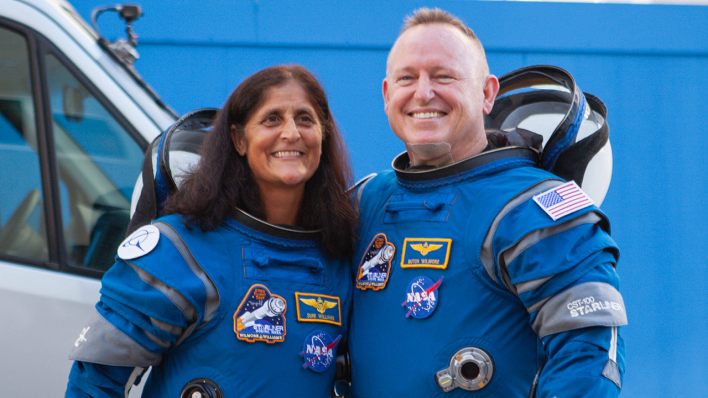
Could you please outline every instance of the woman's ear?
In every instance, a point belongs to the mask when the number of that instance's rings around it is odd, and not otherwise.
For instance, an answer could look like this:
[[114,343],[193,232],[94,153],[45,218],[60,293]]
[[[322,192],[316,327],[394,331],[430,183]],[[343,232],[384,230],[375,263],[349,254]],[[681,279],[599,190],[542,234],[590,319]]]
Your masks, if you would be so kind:
[[235,125],[231,125],[230,130],[230,135],[235,148],[240,156],[245,156],[246,152],[247,146],[243,141],[245,141],[239,135],[237,129]]

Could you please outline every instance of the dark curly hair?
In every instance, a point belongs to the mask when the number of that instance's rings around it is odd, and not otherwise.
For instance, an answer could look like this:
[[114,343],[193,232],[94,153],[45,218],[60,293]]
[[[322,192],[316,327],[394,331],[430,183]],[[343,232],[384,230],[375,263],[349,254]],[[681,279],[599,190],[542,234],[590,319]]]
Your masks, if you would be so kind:
[[239,137],[245,137],[244,129],[248,121],[265,101],[268,90],[274,87],[281,87],[292,81],[297,82],[305,91],[322,125],[322,153],[319,166],[315,173],[306,183],[302,204],[297,216],[297,226],[309,230],[321,229],[321,246],[324,253],[331,256],[352,256],[356,230],[357,214],[351,195],[345,193],[352,180],[349,155],[330,111],[324,90],[315,77],[303,67],[295,65],[271,67],[260,71],[244,80],[232,93],[215,119],[212,130],[208,134],[200,151],[201,160],[196,168],[186,176],[178,192],[170,196],[164,205],[163,214],[183,214],[187,226],[196,226],[206,231],[217,228],[226,218],[232,215],[237,207],[261,219],[266,219],[260,191],[253,178],[246,158],[238,154],[230,135],[230,127],[235,126]]

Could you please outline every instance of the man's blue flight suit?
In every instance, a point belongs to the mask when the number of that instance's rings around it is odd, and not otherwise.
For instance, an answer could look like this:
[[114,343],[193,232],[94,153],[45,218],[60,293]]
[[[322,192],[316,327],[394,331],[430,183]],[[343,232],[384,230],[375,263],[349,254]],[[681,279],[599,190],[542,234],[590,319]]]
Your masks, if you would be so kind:
[[[527,397],[538,368],[547,356],[537,392],[537,397],[616,397],[619,393],[624,367],[624,346],[618,330],[627,322],[615,267],[620,252],[610,236],[608,219],[595,205],[569,211],[555,221],[543,209],[566,181],[536,167],[536,154],[529,148],[509,147],[489,150],[445,167],[423,170],[411,169],[405,152],[393,161],[394,171],[385,172],[367,181],[359,190],[360,234],[354,259],[356,285],[349,341],[352,361],[352,385],[354,397]],[[445,393],[437,384],[435,373],[448,367],[454,354],[465,347],[477,347],[488,354],[494,375],[473,392],[457,388]]]

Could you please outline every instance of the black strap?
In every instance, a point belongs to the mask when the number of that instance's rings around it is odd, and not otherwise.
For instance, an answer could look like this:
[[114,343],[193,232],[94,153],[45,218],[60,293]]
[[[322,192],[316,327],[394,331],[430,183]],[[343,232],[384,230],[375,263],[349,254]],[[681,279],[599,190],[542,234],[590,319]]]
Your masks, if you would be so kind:
[[606,120],[607,114],[607,109],[604,103],[596,97],[585,92],[585,96],[591,109],[601,115],[604,119],[601,128],[593,134],[577,142],[569,147],[560,154],[550,172],[568,181],[574,180],[578,185],[582,185],[585,172],[590,161],[603,147],[607,143],[609,136],[609,127]]
[[150,224],[157,216],[157,207],[154,183],[154,174],[152,164],[152,160],[153,146],[159,144],[160,135],[147,147],[144,157],[142,168],[143,187],[134,213],[127,228],[126,237],[142,226]]
[[541,373],[546,364],[548,360],[546,357],[543,362],[541,364],[536,374],[532,383],[531,389],[529,394],[529,398],[536,398],[536,393],[540,378]]

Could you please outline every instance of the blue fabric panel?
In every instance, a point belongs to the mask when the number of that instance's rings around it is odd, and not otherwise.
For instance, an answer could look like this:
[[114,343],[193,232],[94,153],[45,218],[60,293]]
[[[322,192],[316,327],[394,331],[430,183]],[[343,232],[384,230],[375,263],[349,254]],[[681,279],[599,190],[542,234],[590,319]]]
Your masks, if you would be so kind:
[[[544,339],[546,351],[549,359],[542,373],[537,392],[537,397],[550,397],[559,395],[563,391],[574,391],[574,397],[588,398],[595,397],[617,397],[620,390],[613,382],[601,375],[608,360],[608,351],[610,350],[611,328],[599,327],[594,327],[571,331],[549,336]],[[618,331],[617,352],[617,362],[620,372],[622,378],[625,370],[624,351],[624,343]]]
[[[103,277],[101,292],[103,302],[110,300],[121,304],[126,308],[136,310],[148,316],[176,326],[185,327],[188,321],[172,301],[161,292],[143,281],[132,268],[120,259]],[[131,315],[126,313],[127,318]]]
[[72,366],[65,398],[125,398],[125,387],[134,369],[130,367],[104,366],[91,363],[75,361]]
[[307,249],[275,251],[254,241],[250,246],[244,246],[244,259],[248,261],[245,266],[246,278],[265,281],[290,281],[294,283],[302,283],[322,286],[326,285],[326,276],[323,264],[316,251]]
[[576,117],[572,125],[568,130],[565,136],[560,140],[556,144],[547,154],[542,160],[542,167],[549,171],[553,168],[557,159],[561,152],[569,147],[573,142],[579,130],[581,124],[583,120],[587,105],[584,95],[580,95],[579,108],[577,112]]
[[[158,328],[151,322],[149,317],[143,315],[139,312],[116,301],[104,296],[96,305],[97,311],[110,323],[146,349],[155,353],[164,353],[165,349],[154,342],[143,333],[143,330],[167,342],[175,343],[179,336],[164,331]],[[181,325],[174,325],[176,326],[185,327]]]
[[[607,283],[619,290],[619,277],[611,263],[605,263],[591,269],[591,270],[569,284],[565,285],[566,288],[588,282],[602,282]],[[531,294],[523,295],[522,301],[528,306],[538,301],[537,299],[548,297],[548,296],[541,297],[543,294],[535,294],[528,292]],[[557,289],[558,286],[566,282],[565,280],[554,281],[555,277],[546,283],[549,284],[549,288],[544,287],[536,290],[555,290],[556,293],[566,289]],[[538,312],[537,311],[530,314],[530,324],[533,324],[534,321]],[[558,275],[562,277],[565,275]],[[525,297],[528,301],[524,300]]]
[[[575,284],[593,281],[604,281],[616,286],[615,281],[618,277],[613,267],[614,261],[614,256],[610,253],[606,251],[593,254],[575,265],[577,266],[556,274],[542,285],[535,289],[521,293],[518,296],[526,306],[530,306],[541,300],[551,296]],[[588,279],[590,275],[605,274],[606,272],[607,276],[602,276],[598,275],[596,279]]]
[[[207,297],[206,289],[203,282],[197,277],[167,237],[161,235],[160,240],[154,250],[145,256],[128,261],[143,270],[165,284],[175,289],[190,302],[199,313],[199,323],[203,320]],[[213,250],[206,253],[202,250],[190,249],[196,261],[201,264],[205,261],[219,262],[223,264],[230,264],[231,262],[228,257],[224,255],[223,251]],[[168,222],[182,237],[187,233],[184,225],[181,216],[167,216],[161,220]],[[226,244],[218,232],[209,232],[209,240],[218,246]],[[154,318],[170,323],[170,321],[148,311]]]
[[[548,237],[528,248],[507,265],[509,275],[513,284],[537,279],[557,274],[574,267],[593,254],[606,250],[610,252],[617,249],[615,242],[596,225],[584,224],[563,232]],[[566,248],[561,251],[557,248]],[[611,261],[615,261],[614,257]]]
[[392,197],[390,201],[385,207],[384,224],[391,224],[401,222],[417,221],[440,222],[446,222],[449,216],[451,206],[458,194],[452,192],[452,185],[438,188],[434,193],[415,193],[400,189]]

